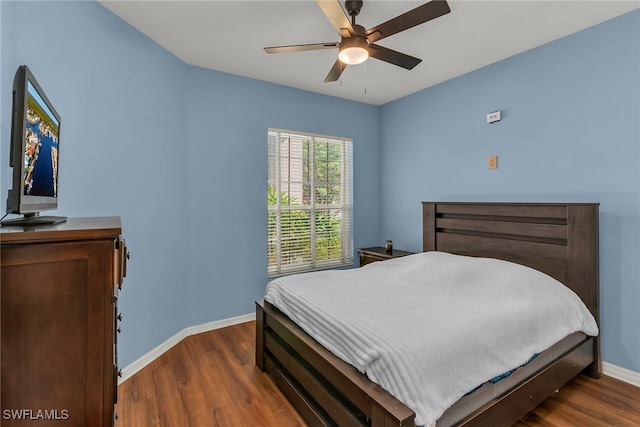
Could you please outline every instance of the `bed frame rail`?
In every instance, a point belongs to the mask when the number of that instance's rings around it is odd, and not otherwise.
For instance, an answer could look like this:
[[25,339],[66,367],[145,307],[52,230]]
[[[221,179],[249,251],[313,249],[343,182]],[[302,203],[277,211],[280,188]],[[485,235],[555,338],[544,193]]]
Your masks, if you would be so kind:
[[[519,385],[505,393],[497,392],[494,398],[490,399],[478,409],[461,417],[456,414],[465,414],[468,405],[461,401],[452,406],[437,422],[437,427],[467,427],[478,426],[507,427],[512,425],[525,414],[529,412],[578,374],[593,362],[594,339],[589,337],[556,359],[542,363],[541,367],[533,365],[520,368],[521,372],[516,371],[514,375],[519,374],[525,378],[518,381]],[[487,394],[491,394],[493,389],[502,389],[499,382],[495,384],[487,383]],[[475,396],[473,392],[469,397],[478,401],[483,401],[484,396]]]
[[355,368],[338,358],[307,335],[284,314],[267,302],[259,301],[256,305],[256,364],[259,369],[270,374],[278,386],[312,426],[390,426],[414,427],[415,413],[379,386],[371,382]]

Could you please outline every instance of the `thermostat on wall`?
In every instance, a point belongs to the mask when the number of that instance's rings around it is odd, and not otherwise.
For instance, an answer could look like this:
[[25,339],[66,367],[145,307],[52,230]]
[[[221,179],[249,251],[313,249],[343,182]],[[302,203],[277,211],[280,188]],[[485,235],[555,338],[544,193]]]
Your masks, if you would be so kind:
[[496,111],[486,115],[486,119],[489,124],[500,121],[501,119],[501,111]]

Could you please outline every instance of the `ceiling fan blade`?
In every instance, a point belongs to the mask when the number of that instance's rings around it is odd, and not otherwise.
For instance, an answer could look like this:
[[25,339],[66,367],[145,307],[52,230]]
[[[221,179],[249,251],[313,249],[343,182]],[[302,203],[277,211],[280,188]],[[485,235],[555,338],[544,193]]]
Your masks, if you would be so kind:
[[268,53],[278,53],[293,52],[314,50],[327,49],[331,49],[339,47],[339,42],[331,42],[329,43],[306,44],[298,45],[281,46],[273,47],[265,47],[264,50]]
[[338,59],[336,61],[324,80],[324,83],[337,81],[340,77],[342,73],[347,66],[347,65],[343,63]]
[[348,17],[344,11],[339,1],[337,0],[317,0],[317,3],[321,9],[336,31],[342,36],[343,34],[342,30],[346,28],[350,35],[355,35],[355,32]]
[[422,60],[400,52],[374,44],[370,44],[368,47],[368,51],[370,56],[388,63],[399,66],[408,70],[412,69],[422,61]]
[[444,15],[450,12],[450,8],[445,0],[433,0],[410,11],[396,17],[377,26],[367,30],[366,34],[368,39],[371,43],[421,24]]

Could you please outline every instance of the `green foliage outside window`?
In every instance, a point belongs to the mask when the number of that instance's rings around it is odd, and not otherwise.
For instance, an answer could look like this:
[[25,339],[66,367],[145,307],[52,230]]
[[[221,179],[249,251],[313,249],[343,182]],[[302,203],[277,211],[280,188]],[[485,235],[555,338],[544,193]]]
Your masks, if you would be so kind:
[[[311,211],[307,209],[294,209],[281,212],[280,219],[280,252],[287,255],[289,259],[284,259],[280,262],[284,265],[303,264],[311,260],[312,247],[311,234]],[[342,249],[340,211],[336,209],[324,209],[316,211],[315,218],[315,243],[316,260],[320,261],[340,258]],[[277,214],[274,210],[268,212],[268,265],[276,264],[278,251],[277,220]],[[304,206],[303,204],[284,192],[280,193],[281,206]],[[277,194],[271,184],[268,188],[268,205],[274,207],[277,203]]]

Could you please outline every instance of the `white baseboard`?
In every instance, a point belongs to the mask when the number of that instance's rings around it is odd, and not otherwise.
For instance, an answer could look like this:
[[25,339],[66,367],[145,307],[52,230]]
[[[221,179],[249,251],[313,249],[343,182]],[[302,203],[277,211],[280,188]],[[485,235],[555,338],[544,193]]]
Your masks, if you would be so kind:
[[624,368],[605,362],[603,362],[603,374],[617,379],[635,386],[640,388],[640,372],[633,371],[628,369]]
[[255,320],[255,313],[251,313],[245,315],[219,320],[185,328],[129,365],[122,369],[122,375],[119,379],[118,384],[122,383],[177,344],[185,338],[192,335],[226,327]]

